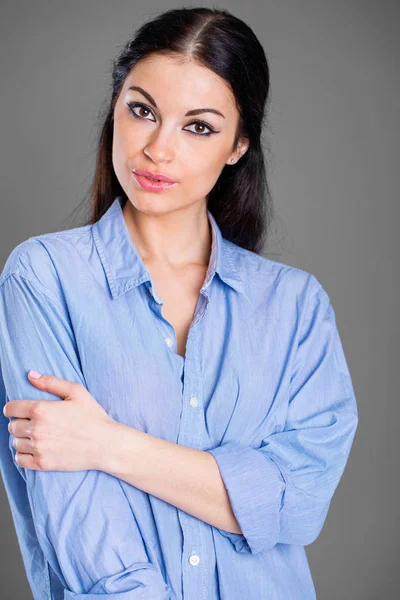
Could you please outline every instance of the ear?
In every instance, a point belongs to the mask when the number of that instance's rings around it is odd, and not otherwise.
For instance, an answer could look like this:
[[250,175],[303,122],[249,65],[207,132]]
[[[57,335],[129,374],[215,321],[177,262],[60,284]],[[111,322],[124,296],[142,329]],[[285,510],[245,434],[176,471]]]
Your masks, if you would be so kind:
[[249,147],[250,143],[248,138],[240,138],[242,139],[238,142],[236,150],[230,155],[228,159],[226,164],[230,165],[235,163],[245,154]]

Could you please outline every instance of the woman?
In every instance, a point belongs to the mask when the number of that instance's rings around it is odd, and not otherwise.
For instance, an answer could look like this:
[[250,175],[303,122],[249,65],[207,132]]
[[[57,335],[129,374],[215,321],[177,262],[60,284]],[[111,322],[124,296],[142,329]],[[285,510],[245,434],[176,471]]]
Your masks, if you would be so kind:
[[96,598],[102,593],[115,600],[172,599],[242,600],[316,598],[304,546],[317,539],[349,454],[358,420],[355,396],[328,294],[313,274],[263,257],[261,251],[272,214],[260,137],[269,89],[269,71],[265,54],[251,28],[225,10],[194,8],[168,11],[142,26],[114,63],[112,95],[101,133],[91,201],[92,219],[82,227],[31,237],[12,250],[0,278],[0,354],[9,431],[3,433],[2,471],[28,577],[35,599]]

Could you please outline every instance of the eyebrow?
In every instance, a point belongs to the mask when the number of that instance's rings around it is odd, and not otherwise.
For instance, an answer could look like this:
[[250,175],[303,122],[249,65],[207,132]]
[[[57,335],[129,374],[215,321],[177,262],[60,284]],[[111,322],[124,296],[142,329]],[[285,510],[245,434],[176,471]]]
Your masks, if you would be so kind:
[[[212,108],[201,108],[197,109],[193,109],[187,112],[185,116],[197,115],[201,113],[210,112],[225,118],[225,117],[221,112],[216,109]],[[138,86],[130,86],[127,90],[132,90],[140,92],[144,96],[145,96],[148,101],[157,109],[156,103],[152,96],[142,88]]]

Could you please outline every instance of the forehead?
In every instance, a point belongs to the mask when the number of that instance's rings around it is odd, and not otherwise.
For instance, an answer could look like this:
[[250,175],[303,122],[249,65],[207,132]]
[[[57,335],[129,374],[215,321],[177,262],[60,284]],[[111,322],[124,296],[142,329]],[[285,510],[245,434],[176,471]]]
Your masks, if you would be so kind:
[[179,58],[154,54],[136,64],[129,73],[124,84],[126,90],[132,85],[137,85],[143,88],[153,96],[159,107],[172,103],[186,109],[195,108],[199,106],[212,106],[226,113],[236,111],[234,97],[229,85],[226,81],[210,69],[192,61],[183,61]]

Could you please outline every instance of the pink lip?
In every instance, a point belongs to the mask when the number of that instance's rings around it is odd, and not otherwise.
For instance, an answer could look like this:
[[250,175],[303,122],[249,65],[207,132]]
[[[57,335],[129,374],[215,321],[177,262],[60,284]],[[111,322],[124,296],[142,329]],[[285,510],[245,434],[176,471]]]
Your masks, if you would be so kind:
[[170,188],[178,184],[175,182],[170,183],[163,181],[156,182],[148,179],[144,176],[132,171],[133,179],[141,189],[148,191],[155,192],[160,192]]
[[136,175],[146,176],[154,179],[158,179],[164,182],[169,183],[175,183],[175,181],[160,173],[155,173],[148,171],[136,169],[134,171]]

